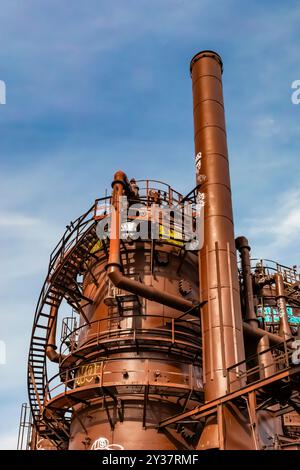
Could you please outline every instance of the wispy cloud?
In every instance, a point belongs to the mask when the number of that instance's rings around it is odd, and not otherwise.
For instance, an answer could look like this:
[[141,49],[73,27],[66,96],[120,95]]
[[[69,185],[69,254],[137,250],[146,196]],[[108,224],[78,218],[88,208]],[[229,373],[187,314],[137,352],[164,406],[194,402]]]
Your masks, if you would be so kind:
[[284,264],[298,264],[300,269],[300,249],[298,244],[300,225],[300,190],[296,188],[274,195],[272,205],[258,209],[256,217],[245,218],[242,224],[255,248],[255,254],[259,257],[271,258]]
[[273,117],[267,116],[263,116],[265,117],[256,118],[253,123],[252,125],[254,137],[265,138],[269,138],[274,137],[274,136],[279,134],[281,129],[279,125]]
[[35,225],[37,225],[37,221],[38,220],[33,217],[18,213],[13,213],[9,212],[9,213],[0,212],[0,227],[4,228],[11,227],[17,228],[20,227],[31,227]]

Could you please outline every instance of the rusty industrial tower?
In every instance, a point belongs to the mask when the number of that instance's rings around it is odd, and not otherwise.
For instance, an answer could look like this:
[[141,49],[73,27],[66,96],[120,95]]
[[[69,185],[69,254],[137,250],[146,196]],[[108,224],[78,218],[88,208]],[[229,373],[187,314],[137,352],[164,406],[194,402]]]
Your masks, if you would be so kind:
[[[298,328],[300,324],[300,278],[295,267],[287,267],[271,260],[251,259],[249,243],[243,235],[235,239],[222,87],[222,59],[214,51],[203,51],[192,58],[190,69],[193,91],[196,182],[191,182],[192,191],[186,197],[161,181],[129,179],[121,170],[113,178],[111,195],[96,200],[87,212],[71,223],[51,255],[48,272],[37,304],[30,345],[28,368],[28,386],[30,409],[23,404],[19,435],[19,448],[42,449],[126,449],[191,449],[300,449],[299,346]],[[138,202],[143,209],[132,220],[135,224],[144,219],[151,223],[152,207],[180,209],[187,202],[192,209],[191,216],[193,225],[198,196],[204,197],[204,243],[199,250],[188,250],[184,239],[177,237],[175,222],[167,237],[160,217],[155,222],[160,237],[144,240],[120,237],[121,216],[120,196],[127,196],[128,206]],[[103,221],[111,224],[116,236],[99,240],[96,228]]]

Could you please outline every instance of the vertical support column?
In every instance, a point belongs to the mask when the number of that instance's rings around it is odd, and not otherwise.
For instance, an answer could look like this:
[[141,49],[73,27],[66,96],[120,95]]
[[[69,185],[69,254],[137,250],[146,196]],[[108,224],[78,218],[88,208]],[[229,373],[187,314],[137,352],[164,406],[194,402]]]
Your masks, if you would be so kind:
[[258,429],[258,423],[256,411],[256,395],[255,391],[251,391],[246,398],[249,416],[250,420],[250,424],[252,432],[253,437],[254,449],[259,451],[260,447],[260,443]]
[[276,367],[274,363],[274,359],[271,351],[269,350],[270,346],[269,337],[266,335],[259,340],[257,347],[258,359],[260,378],[263,379],[272,376],[276,371]]
[[220,450],[224,450],[225,448],[225,437],[224,428],[223,409],[223,405],[221,404],[219,405],[217,405],[217,416],[219,431],[219,448]]

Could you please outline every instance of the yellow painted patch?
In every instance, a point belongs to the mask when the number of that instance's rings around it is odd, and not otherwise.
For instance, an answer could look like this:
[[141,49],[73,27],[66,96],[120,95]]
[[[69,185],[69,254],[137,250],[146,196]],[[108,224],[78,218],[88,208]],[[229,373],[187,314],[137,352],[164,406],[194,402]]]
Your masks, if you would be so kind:
[[90,251],[91,254],[93,254],[99,251],[99,249],[100,251],[102,247],[102,243],[100,239],[99,241],[97,241],[95,245],[94,245]]

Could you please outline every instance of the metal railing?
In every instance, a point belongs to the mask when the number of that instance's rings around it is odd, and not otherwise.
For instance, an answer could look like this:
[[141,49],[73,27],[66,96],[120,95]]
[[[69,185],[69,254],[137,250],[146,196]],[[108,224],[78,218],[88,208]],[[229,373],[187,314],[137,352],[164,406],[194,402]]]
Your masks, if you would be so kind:
[[[147,179],[145,180],[139,180],[135,182],[139,185],[139,195],[134,199],[129,199],[128,203],[141,203],[148,207],[154,203],[160,206],[168,206],[173,208],[180,207],[183,203],[188,201],[193,204],[195,204],[195,196],[193,192],[189,195],[185,197],[182,194],[175,190],[169,185],[161,181]],[[95,217],[98,218],[104,217],[110,214],[110,208],[111,196],[106,198],[100,198],[95,200]]]
[[[95,202],[87,212],[86,212],[68,225],[66,231],[53,250],[50,256],[50,259],[48,273],[48,277],[51,276],[52,271],[55,269],[57,262],[61,260],[77,243],[81,236],[85,231],[88,225],[94,223],[95,207]],[[99,202],[108,202],[110,199],[110,197],[103,197],[96,200]]]
[[293,356],[296,350],[292,348],[296,338],[290,338],[290,339],[279,344],[273,346],[257,354],[251,356],[245,360],[231,366],[227,370],[227,387],[228,393],[237,389],[252,384],[256,383],[267,377],[270,377],[280,372],[286,371],[295,365],[293,362]]
[[65,337],[69,337],[69,341],[73,342],[72,343],[77,341],[78,339],[77,334],[76,336],[77,322],[77,318],[73,315],[74,316],[70,316],[63,318],[62,322],[61,331],[60,341],[62,342],[67,338]]
[[[186,370],[181,372],[169,370],[163,370],[161,378],[159,368],[163,359],[144,356],[142,363],[138,358],[134,357],[126,358],[126,372],[124,369],[124,364],[120,358],[111,358],[73,366],[53,376],[48,383],[48,388],[45,398],[45,408],[50,400],[52,402],[57,399],[61,399],[61,395],[66,393],[72,389],[72,396],[75,396],[76,391],[81,395],[82,389],[87,387],[94,388],[98,390],[102,387],[106,388],[111,387],[124,387],[124,393],[128,395],[128,386],[137,388],[141,388],[141,395],[143,392],[143,387],[149,385],[171,389],[182,389],[203,390],[203,384],[198,373],[196,373],[193,364],[182,361],[186,366]],[[120,369],[114,367],[113,371],[108,368],[109,364],[119,362],[120,360]],[[178,360],[170,358],[163,362],[178,365]],[[68,408],[70,403],[67,400],[66,407]],[[132,362],[132,367],[127,365]],[[92,394],[90,398],[96,398]],[[117,393],[121,394],[121,390]]]
[[29,450],[31,447],[32,434],[33,426],[33,422],[30,407],[27,403],[23,403],[21,407],[21,412],[20,417],[18,437],[17,446],[17,450]]
[[166,204],[170,206],[180,204],[183,198],[182,194],[175,190],[169,185],[159,180],[154,180],[146,179],[144,180],[137,180],[136,182],[139,186],[139,195],[140,199],[145,201],[148,205],[154,202],[162,204]]
[[[200,325],[198,319],[184,320],[180,320],[176,321],[176,318],[157,315],[125,315],[123,316],[111,316],[88,323],[90,324],[85,323],[66,335],[60,346],[60,354],[63,356],[76,353],[77,349],[89,346],[95,343],[98,345],[105,339],[115,339],[115,341],[120,341],[124,335],[130,335],[135,338],[139,337],[141,341],[144,335],[151,337],[169,338],[173,344],[180,340],[185,340],[190,342],[195,347],[200,347]],[[150,322],[148,321],[157,322],[156,327],[137,326],[137,322]],[[125,328],[120,325],[131,322],[131,325]],[[78,338],[78,340],[74,341],[74,338]]]
[[[38,404],[44,400],[42,392],[37,395],[36,388],[34,383],[35,379],[35,348],[32,344],[37,341],[40,349],[44,346],[46,338],[48,334],[45,323],[45,318],[49,313],[45,314],[44,310],[47,306],[47,312],[50,306],[46,304],[49,293],[51,294],[51,280],[53,275],[61,265],[66,256],[71,254],[72,250],[76,247],[77,243],[92,226],[95,222],[94,217],[95,203],[89,210],[79,217],[68,226],[63,236],[57,244],[51,254],[48,268],[48,272],[40,293],[35,312],[34,321],[32,332],[28,363],[28,382],[29,398],[32,414],[35,421],[40,417],[40,413]],[[44,351],[44,361],[42,375],[43,384],[46,386],[47,382],[46,357]],[[41,356],[37,357],[38,364],[41,364]],[[40,367],[39,369],[39,378],[40,376]]]
[[251,261],[251,270],[255,273],[256,270],[258,275],[261,274],[264,276],[271,276],[275,273],[280,273],[285,281],[292,284],[296,282],[300,281],[300,275],[297,271],[297,267],[291,267],[283,265],[273,260],[266,259],[252,258]]

